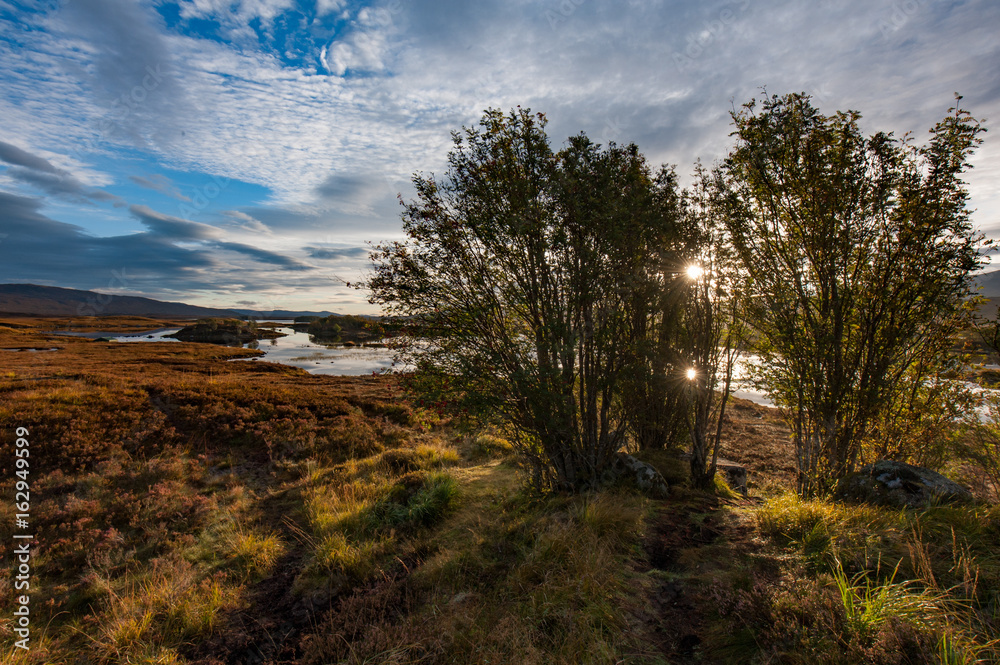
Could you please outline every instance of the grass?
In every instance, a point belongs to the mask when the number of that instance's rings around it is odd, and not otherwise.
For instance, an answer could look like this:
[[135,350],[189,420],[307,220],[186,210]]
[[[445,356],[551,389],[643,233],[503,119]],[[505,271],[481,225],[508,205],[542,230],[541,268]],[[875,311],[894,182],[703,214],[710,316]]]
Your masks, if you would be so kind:
[[234,527],[226,542],[229,547],[229,556],[249,575],[256,577],[263,577],[272,571],[288,548],[281,537],[273,532],[264,532],[244,526],[239,525]]
[[[996,662],[1000,657],[996,635],[1000,626],[997,591],[1000,586],[1000,555],[994,546],[1000,529],[1000,509],[983,506],[940,506],[918,511],[844,505],[822,500],[803,501],[790,493],[772,498],[754,512],[759,532],[794,556],[795,568],[784,575],[791,580],[810,581],[812,592],[805,598],[793,599],[787,594],[772,594],[763,601],[776,625],[785,619],[785,639],[804,628],[791,610],[813,613],[823,625],[813,632],[827,639],[846,661],[853,654],[866,653],[877,662],[890,662],[890,647],[908,652],[906,662]],[[816,606],[825,593],[836,601]]]
[[[31,571],[39,583],[32,595],[32,624],[43,637],[27,655],[14,650],[10,621],[0,623],[4,660],[56,663],[74,653],[90,662],[187,662],[199,653],[194,645],[233,636],[274,609],[265,602],[299,603],[290,583],[268,596],[264,590],[289,570],[299,576],[317,558],[325,570],[352,568],[358,582],[381,569],[375,552],[396,547],[414,531],[428,527],[455,499],[443,471],[459,459],[453,447],[430,429],[441,426],[437,416],[418,413],[400,400],[388,379],[317,377],[284,366],[226,362],[255,352],[196,344],[162,343],[123,345],[60,337],[56,344],[29,328],[1,328],[0,347],[60,347],[48,354],[10,354],[10,373],[0,379],[0,428],[27,427],[31,439],[32,526],[39,536]],[[377,523],[372,540],[344,546],[327,533],[312,546],[299,539],[309,521],[309,502],[325,484],[363,488],[369,477],[383,489],[382,507],[400,475],[380,462],[382,453],[397,449],[427,474],[422,490],[396,504],[403,510],[368,515],[367,522]],[[13,457],[2,459],[3,478],[12,478]],[[0,585],[12,586],[9,567],[0,572]],[[5,524],[13,524],[10,502],[2,505]]]
[[[710,493],[688,488],[688,464],[671,451],[643,451],[639,456],[659,469],[671,485],[671,499],[655,502],[624,488],[574,497],[534,494],[525,488],[507,442],[497,430],[467,431],[408,403],[389,378],[316,376],[271,363],[230,363],[252,351],[185,343],[111,344],[68,338],[48,339],[35,328],[0,326],[0,347],[60,348],[43,354],[11,353],[0,379],[0,432],[27,426],[31,443],[32,525],[40,540],[33,556],[32,651],[14,649],[10,620],[0,618],[0,663],[245,662],[250,644],[263,663],[1000,663],[1000,551],[1000,508],[981,504],[902,511],[800,499],[787,491],[794,481],[787,433],[772,411],[736,400],[724,425],[723,454],[751,470],[750,500],[718,482]],[[10,495],[13,458],[0,458],[0,487]],[[0,502],[1,524],[13,524],[13,507]],[[0,567],[0,587],[12,588],[11,567]],[[0,603],[0,617],[11,617],[10,593]]]
[[433,554],[409,575],[387,579],[346,599],[307,642],[304,662],[381,662],[391,653],[395,662],[532,663],[612,662],[642,653],[631,631],[635,622],[629,613],[630,574],[624,564],[640,539],[647,501],[634,495],[604,495],[571,498],[532,498],[522,494],[513,469],[497,463],[455,471],[454,477],[461,503],[439,526]]

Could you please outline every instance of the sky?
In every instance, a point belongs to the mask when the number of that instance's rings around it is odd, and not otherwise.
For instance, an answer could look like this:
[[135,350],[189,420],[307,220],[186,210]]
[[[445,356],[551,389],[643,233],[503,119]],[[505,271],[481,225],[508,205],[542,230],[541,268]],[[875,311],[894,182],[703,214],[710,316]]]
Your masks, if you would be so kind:
[[444,174],[452,131],[475,124],[487,108],[527,107],[547,114],[553,147],[582,131],[598,142],[635,143],[652,164],[673,164],[686,179],[698,158],[707,165],[724,157],[732,143],[730,111],[762,93],[806,92],[821,111],[858,110],[864,131],[912,132],[919,142],[962,93],[962,105],[990,129],[967,177],[974,222],[987,237],[1000,238],[1000,123],[1000,18],[997,0],[761,0],[604,2],[597,0],[352,2],[348,0],[81,0],[0,2],[0,283],[34,283],[222,307],[373,313],[364,293],[344,284],[364,278],[369,242],[402,239],[399,199],[413,197],[410,179],[415,172]]

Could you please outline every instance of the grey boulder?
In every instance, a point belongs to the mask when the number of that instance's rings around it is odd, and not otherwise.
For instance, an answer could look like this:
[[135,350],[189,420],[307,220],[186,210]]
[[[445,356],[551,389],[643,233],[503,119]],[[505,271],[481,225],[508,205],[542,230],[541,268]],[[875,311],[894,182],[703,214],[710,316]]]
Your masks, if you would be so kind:
[[968,489],[931,470],[895,461],[883,460],[863,466],[859,471],[846,477],[839,482],[834,492],[835,498],[846,501],[885,506],[919,508],[934,504],[971,502],[974,498]]
[[605,475],[605,482],[612,482],[623,479],[632,483],[642,492],[655,498],[666,498],[669,494],[669,488],[668,484],[661,474],[653,466],[625,453],[617,452],[610,473]]

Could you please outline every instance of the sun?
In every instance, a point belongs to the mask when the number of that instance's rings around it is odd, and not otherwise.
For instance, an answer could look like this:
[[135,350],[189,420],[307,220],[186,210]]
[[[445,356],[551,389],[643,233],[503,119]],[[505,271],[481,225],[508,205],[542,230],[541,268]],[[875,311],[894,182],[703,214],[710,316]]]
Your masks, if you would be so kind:
[[685,271],[689,279],[695,280],[699,279],[704,273],[704,271],[702,267],[696,264],[692,264],[687,267]]
[[695,368],[690,368],[686,370],[686,375],[687,379],[692,380],[696,379],[697,373],[697,372]]

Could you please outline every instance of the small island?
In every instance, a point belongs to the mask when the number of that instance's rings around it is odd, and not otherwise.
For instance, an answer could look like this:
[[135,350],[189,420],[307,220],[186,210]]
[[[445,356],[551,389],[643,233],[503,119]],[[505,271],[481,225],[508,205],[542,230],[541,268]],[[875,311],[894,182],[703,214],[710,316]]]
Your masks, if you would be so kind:
[[386,325],[381,320],[369,317],[335,314],[325,317],[296,317],[294,324],[295,330],[304,330],[318,341],[334,343],[342,342],[346,344],[363,343],[379,339],[386,334]]
[[184,341],[232,345],[247,343],[262,339],[273,339],[285,336],[285,334],[268,328],[259,328],[255,321],[249,320],[208,318],[198,320],[192,325],[188,326],[169,336]]

